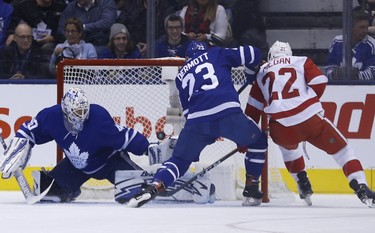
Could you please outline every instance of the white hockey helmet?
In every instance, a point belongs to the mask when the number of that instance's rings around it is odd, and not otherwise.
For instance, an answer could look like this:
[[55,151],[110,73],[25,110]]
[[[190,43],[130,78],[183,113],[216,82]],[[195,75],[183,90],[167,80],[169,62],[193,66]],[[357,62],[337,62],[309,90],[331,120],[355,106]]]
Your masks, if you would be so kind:
[[274,58],[284,56],[292,56],[292,50],[288,42],[284,42],[276,41],[271,47],[269,50],[267,58],[268,58],[268,61]]
[[66,125],[69,131],[71,130],[76,131],[81,131],[83,128],[85,120],[87,120],[89,115],[90,105],[85,93],[82,89],[76,87],[72,87],[67,91],[62,99],[61,105],[65,120],[68,125]]

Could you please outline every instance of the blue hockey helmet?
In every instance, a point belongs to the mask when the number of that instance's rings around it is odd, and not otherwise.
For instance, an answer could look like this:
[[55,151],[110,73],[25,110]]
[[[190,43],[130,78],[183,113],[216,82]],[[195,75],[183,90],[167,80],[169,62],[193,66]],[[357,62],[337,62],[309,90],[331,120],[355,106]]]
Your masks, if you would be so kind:
[[186,52],[186,57],[189,58],[196,57],[196,56],[201,54],[207,51],[208,49],[208,47],[206,43],[202,41],[197,41],[193,40],[188,46]]

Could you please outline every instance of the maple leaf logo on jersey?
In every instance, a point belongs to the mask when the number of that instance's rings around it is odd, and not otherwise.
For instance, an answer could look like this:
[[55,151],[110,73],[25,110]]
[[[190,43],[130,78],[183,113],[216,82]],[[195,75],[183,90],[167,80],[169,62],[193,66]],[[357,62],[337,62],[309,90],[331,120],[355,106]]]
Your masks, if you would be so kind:
[[80,153],[80,150],[78,146],[73,142],[70,146],[69,149],[69,151],[64,149],[64,152],[71,162],[77,169],[81,169],[86,167],[87,165],[87,160],[89,155],[88,152],[84,152]]

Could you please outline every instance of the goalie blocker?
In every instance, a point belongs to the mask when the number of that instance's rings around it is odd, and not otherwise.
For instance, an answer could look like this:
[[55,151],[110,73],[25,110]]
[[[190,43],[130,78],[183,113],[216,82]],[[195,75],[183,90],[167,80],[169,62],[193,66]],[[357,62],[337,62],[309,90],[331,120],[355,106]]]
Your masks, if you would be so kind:
[[149,164],[152,165],[157,164],[161,164],[172,156],[173,151],[177,142],[178,136],[174,136],[167,138],[164,142],[160,143],[154,143],[149,145],[148,150]]
[[0,170],[2,173],[2,177],[3,179],[7,179],[11,177],[12,176],[14,172],[20,168],[23,170],[26,166],[29,159],[30,159],[31,151],[32,146],[28,140],[24,138],[14,137],[16,138],[13,138],[10,144],[6,149],[4,153],[4,155],[0,161]]

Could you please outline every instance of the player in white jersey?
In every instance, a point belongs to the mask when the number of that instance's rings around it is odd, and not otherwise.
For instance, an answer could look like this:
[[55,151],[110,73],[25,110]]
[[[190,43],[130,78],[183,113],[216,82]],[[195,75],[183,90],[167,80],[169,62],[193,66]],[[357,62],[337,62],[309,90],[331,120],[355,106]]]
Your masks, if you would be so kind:
[[288,43],[276,41],[269,51],[268,56],[268,61],[261,66],[251,91],[245,113],[258,123],[263,110],[269,117],[269,125],[270,135],[274,142],[279,145],[286,167],[298,184],[300,198],[305,200],[307,204],[311,205],[310,197],[313,192],[305,168],[305,164],[300,143],[306,141],[323,150],[332,157],[341,166],[350,186],[356,193],[360,200],[371,207],[375,206],[375,195],[367,186],[366,178],[360,161],[355,157],[355,153],[348,144],[346,139],[339,131],[323,114],[324,113],[320,98],[324,92],[328,80],[310,58],[302,56],[292,56],[292,51]]

